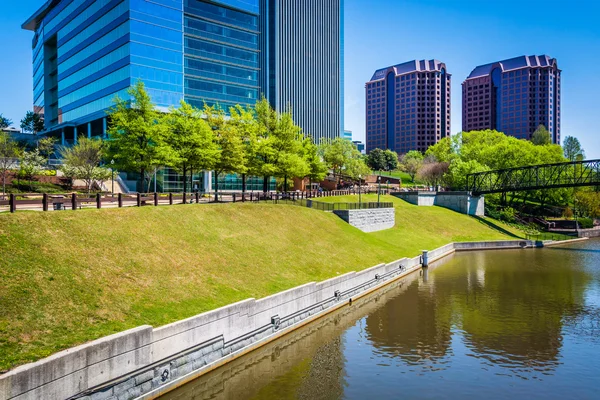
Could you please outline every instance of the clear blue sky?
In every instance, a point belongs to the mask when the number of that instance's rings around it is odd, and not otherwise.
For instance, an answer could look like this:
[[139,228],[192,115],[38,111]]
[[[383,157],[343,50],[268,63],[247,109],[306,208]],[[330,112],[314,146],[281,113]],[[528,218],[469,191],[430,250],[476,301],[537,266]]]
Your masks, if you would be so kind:
[[[438,59],[445,62],[453,77],[452,96],[452,133],[460,132],[461,126],[461,83],[475,66],[521,55],[534,55],[547,54],[557,59],[562,73],[562,137],[570,135],[578,137],[586,150],[587,158],[600,158],[599,102],[593,98],[600,96],[600,2],[596,0],[573,0],[568,2],[556,0],[535,1],[455,0],[345,0],[345,128],[353,131],[356,139],[364,140],[365,123],[364,106],[364,85],[376,69],[415,59]],[[25,112],[32,108],[31,33],[20,29],[20,24],[46,0],[19,0],[15,1],[3,1],[0,17],[0,42],[3,50],[0,62],[0,112],[14,121],[16,125]]]

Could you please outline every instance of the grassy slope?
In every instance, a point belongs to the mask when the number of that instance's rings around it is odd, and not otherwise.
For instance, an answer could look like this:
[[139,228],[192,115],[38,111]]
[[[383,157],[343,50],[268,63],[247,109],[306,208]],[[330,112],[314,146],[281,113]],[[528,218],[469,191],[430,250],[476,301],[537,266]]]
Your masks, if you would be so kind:
[[43,357],[62,349],[115,332],[143,324],[158,326],[249,297],[261,297],[310,281],[317,281],[405,256],[415,256],[421,249],[432,248],[455,240],[502,239],[506,236],[469,217],[436,207],[419,208],[395,199],[397,208],[397,228],[373,234],[365,234],[349,226],[332,214],[295,206],[258,204],[229,204],[89,210],[70,212],[0,214],[0,371]]

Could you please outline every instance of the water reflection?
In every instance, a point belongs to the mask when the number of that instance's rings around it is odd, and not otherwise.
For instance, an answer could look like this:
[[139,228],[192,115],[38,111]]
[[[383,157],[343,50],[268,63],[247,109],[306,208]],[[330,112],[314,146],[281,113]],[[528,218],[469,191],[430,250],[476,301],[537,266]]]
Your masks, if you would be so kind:
[[597,363],[600,351],[600,241],[590,241],[564,249],[555,249],[460,253],[434,264],[423,274],[414,274],[386,288],[385,292],[374,294],[231,363],[169,394],[170,399],[285,399],[398,398],[445,398],[468,397],[505,398],[509,396],[558,398],[563,397],[594,398],[598,370]]

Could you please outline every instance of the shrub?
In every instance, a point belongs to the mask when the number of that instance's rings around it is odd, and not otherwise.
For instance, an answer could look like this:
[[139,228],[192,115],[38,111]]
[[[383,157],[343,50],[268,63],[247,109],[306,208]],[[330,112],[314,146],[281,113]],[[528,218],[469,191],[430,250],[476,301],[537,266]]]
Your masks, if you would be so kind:
[[514,223],[516,220],[516,211],[511,207],[507,207],[497,213],[500,220],[505,221],[510,223]]
[[592,219],[590,218],[582,218],[578,220],[580,228],[585,229],[593,228],[594,227],[594,223]]

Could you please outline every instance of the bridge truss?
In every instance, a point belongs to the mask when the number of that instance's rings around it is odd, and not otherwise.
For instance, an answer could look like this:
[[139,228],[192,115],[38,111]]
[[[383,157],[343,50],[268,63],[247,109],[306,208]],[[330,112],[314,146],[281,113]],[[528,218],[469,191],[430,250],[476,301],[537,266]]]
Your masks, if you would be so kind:
[[528,166],[483,172],[467,175],[466,190],[475,195],[544,189],[557,188],[591,186],[600,186],[600,160],[575,161],[573,162]]

